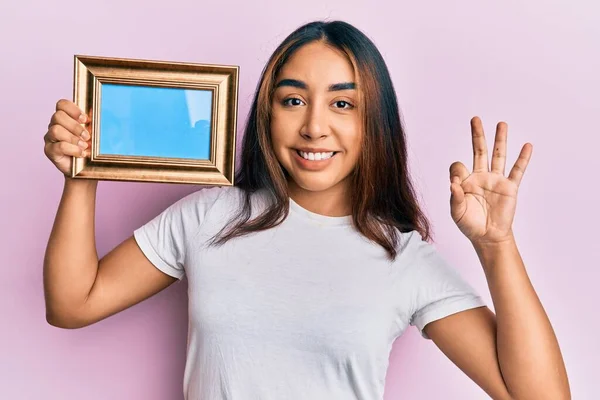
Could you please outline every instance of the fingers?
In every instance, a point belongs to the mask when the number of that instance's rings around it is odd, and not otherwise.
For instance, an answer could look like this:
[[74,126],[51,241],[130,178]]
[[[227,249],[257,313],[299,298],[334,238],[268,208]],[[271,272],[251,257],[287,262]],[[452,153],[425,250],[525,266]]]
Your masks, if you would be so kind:
[[497,126],[493,152],[491,164],[491,171],[504,175],[505,171],[506,157],[507,139],[507,135],[508,125],[504,122],[499,122]]
[[53,114],[49,126],[49,130],[54,126],[61,126],[65,128],[74,135],[80,138],[84,141],[90,140],[90,135],[87,131],[79,122],[74,119],[63,110],[59,110]]
[[521,181],[527,167],[532,154],[533,145],[527,142],[523,147],[518,158],[510,172],[508,179],[514,182],[519,185]]
[[74,120],[79,121],[79,123],[84,123],[88,122],[87,116],[81,110],[78,106],[69,100],[62,99],[57,102],[56,107],[56,111],[62,111],[66,113],[70,117]]
[[44,152],[47,158],[64,174],[68,176],[72,170],[73,164],[73,157],[88,157],[89,153],[87,141],[91,139],[90,134],[86,131],[82,125],[90,122],[88,117],[81,110],[77,105],[70,101],[62,99],[56,103],[56,110],[52,116],[49,123],[47,132],[44,136]]
[[44,137],[45,142],[50,144],[60,142],[65,142],[80,146],[82,149],[86,149],[89,145],[82,138],[74,134],[61,125],[56,124],[51,126],[48,131]]
[[86,149],[89,147],[87,142],[90,138],[90,134],[81,124],[89,120],[81,111],[77,105],[70,101],[62,99],[58,101],[56,105],[56,112],[52,115],[47,133],[44,136],[44,151],[47,157],[56,163],[65,156],[86,157]]
[[62,141],[61,142],[51,143],[47,143],[44,147],[44,152],[47,157],[52,161],[56,163],[66,156],[83,157],[87,156],[87,150],[83,149],[79,146],[68,142]]
[[451,183],[450,186],[451,195],[450,197],[451,215],[454,221],[459,221],[464,213],[466,208],[465,198],[465,194],[461,185],[461,184],[469,175],[468,171],[465,165],[459,162],[454,162],[450,168]]
[[474,161],[473,162],[473,172],[485,172],[489,171],[488,165],[487,150],[486,142],[483,129],[482,123],[479,117],[473,117],[471,120],[472,140]]
[[450,175],[450,180],[452,183],[456,183],[460,184],[469,176],[469,172],[466,166],[460,162],[456,162],[452,163],[449,169]]
[[452,183],[450,187],[451,194],[450,198],[451,214],[452,217],[455,221],[459,221],[461,217],[464,213],[466,211],[465,194],[460,184]]

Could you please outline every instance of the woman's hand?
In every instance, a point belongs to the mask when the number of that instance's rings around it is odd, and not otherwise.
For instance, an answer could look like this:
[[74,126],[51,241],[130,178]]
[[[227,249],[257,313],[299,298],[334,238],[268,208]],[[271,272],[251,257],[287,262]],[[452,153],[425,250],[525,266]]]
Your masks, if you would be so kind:
[[450,168],[451,190],[451,216],[463,234],[474,244],[478,243],[482,244],[495,243],[513,239],[512,226],[516,208],[518,188],[531,156],[533,147],[530,143],[526,143],[522,148],[518,159],[511,170],[509,176],[505,178],[507,124],[501,121],[497,126],[490,171],[488,160],[488,153],[482,123],[478,117],[474,117],[471,121],[472,138],[474,159],[473,170],[470,174],[465,165],[460,162],[454,162]]
[[89,122],[88,117],[81,111],[77,105],[68,100],[59,100],[56,105],[56,112],[52,115],[47,132],[44,137],[44,153],[53,164],[65,175],[70,175],[72,160],[72,156],[79,157],[87,157],[86,150],[89,146],[90,135],[82,125]]

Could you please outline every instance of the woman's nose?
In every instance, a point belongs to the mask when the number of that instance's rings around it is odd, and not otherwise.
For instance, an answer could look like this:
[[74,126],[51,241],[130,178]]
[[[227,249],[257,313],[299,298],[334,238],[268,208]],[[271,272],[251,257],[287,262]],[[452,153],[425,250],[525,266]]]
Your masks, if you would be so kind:
[[307,106],[306,118],[305,123],[302,129],[301,134],[307,139],[315,139],[324,136],[328,135],[328,128],[327,115],[326,111],[322,110],[318,107],[312,106]]

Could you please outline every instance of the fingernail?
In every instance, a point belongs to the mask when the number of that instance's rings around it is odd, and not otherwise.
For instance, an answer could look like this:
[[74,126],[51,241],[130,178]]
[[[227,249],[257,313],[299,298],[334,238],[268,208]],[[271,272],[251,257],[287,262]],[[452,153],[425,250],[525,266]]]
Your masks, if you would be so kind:
[[86,115],[82,113],[79,117],[79,121],[82,123],[85,123],[87,119]]
[[91,137],[88,131],[84,130],[81,135],[81,136],[85,141],[90,140]]
[[79,140],[78,142],[78,146],[82,148],[82,149],[86,149],[88,146],[86,142]]

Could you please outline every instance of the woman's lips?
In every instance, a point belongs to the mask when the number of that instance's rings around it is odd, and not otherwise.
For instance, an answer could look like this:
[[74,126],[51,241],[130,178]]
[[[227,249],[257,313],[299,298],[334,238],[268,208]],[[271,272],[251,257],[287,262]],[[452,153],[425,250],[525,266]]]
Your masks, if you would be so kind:
[[304,158],[299,154],[297,150],[293,150],[293,158],[299,166],[303,169],[313,171],[318,171],[322,170],[328,166],[334,160],[338,153],[334,151],[334,153],[330,158],[322,160],[308,160]]

